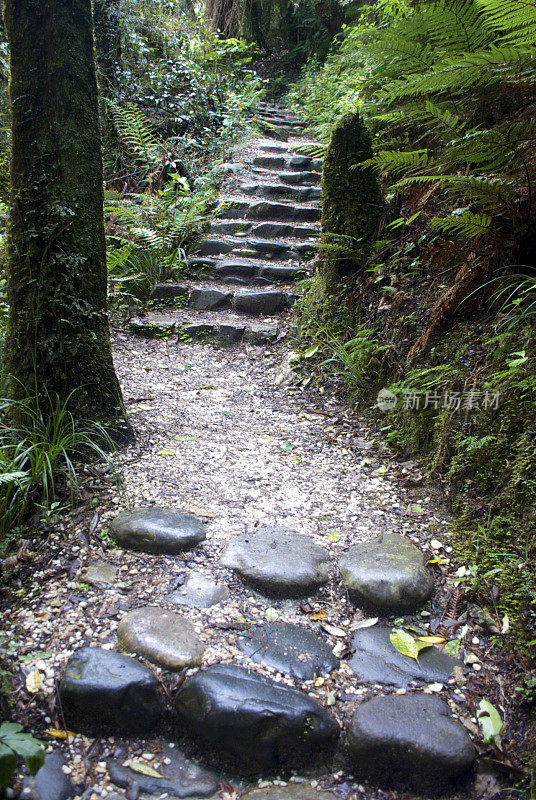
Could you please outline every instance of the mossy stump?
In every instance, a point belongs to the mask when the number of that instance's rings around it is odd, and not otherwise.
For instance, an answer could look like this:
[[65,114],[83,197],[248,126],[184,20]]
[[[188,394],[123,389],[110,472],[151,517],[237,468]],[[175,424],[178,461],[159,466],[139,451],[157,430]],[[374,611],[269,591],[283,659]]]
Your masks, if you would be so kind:
[[[324,162],[322,182],[323,194],[322,223],[322,234],[324,245],[319,269],[321,289],[325,293],[332,293],[340,281],[350,274],[359,271],[366,262],[376,238],[382,207],[382,198],[378,179],[373,169],[369,167],[352,168],[372,156],[371,137],[360,115],[353,113],[344,116],[334,127]],[[343,249],[339,254],[336,248],[340,245]]]

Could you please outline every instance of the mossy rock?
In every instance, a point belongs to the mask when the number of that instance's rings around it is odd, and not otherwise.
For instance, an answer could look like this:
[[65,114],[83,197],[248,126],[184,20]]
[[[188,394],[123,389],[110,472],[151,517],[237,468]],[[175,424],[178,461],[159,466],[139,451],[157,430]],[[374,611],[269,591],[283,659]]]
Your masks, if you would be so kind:
[[[352,168],[372,156],[371,137],[359,113],[344,115],[334,128],[324,161],[322,184],[323,195],[322,224],[323,240],[328,246],[324,251],[319,270],[323,286],[326,292],[332,291],[340,280],[363,267],[375,242],[382,208],[382,196],[377,176],[372,168]],[[343,256],[328,248],[339,243],[348,249],[348,257]]]

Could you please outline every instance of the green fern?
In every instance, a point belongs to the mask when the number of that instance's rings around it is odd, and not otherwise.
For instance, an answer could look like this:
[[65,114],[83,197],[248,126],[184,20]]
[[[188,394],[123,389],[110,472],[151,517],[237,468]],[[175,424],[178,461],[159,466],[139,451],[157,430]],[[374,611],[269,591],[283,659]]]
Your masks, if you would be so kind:
[[148,169],[154,166],[163,152],[163,145],[157,140],[151,127],[147,121],[141,109],[130,103],[124,108],[112,101],[108,101],[112,112],[112,117],[120,139],[136,162]]
[[478,0],[478,5],[486,13],[486,22],[489,27],[501,34],[503,41],[510,44],[527,45],[536,45],[536,3],[532,0]]

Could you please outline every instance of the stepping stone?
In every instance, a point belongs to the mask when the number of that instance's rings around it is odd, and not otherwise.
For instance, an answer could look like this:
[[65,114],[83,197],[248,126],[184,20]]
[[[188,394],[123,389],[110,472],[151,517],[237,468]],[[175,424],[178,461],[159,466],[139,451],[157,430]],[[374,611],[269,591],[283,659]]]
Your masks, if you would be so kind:
[[177,321],[176,317],[170,315],[156,314],[148,314],[143,317],[135,317],[130,321],[129,326],[130,330],[134,333],[142,336],[146,338],[152,338],[172,334],[177,326]]
[[205,338],[209,336],[217,334],[218,327],[215,323],[207,322],[193,322],[181,326],[180,333],[184,336],[192,339],[201,338]]
[[151,293],[151,300],[158,301],[169,304],[174,304],[177,300],[182,301],[186,301],[189,293],[189,287],[187,286],[176,284],[156,284]]
[[251,226],[248,222],[242,221],[235,221],[213,222],[210,226],[210,233],[222,235],[236,235],[247,232]]
[[220,324],[218,328],[218,335],[221,339],[231,343],[235,343],[241,341],[244,336],[245,330],[245,326],[228,322]]
[[252,315],[257,316],[263,315],[270,316],[285,309],[288,306],[286,294],[277,290],[261,292],[252,292],[236,296],[233,303],[233,307],[235,311]]
[[195,608],[207,608],[220,603],[228,599],[229,595],[229,591],[227,587],[211,580],[199,572],[191,572],[182,586],[167,597],[167,600],[173,604]]
[[265,152],[276,153],[288,153],[288,146],[275,144],[268,145],[261,145],[259,149]]
[[23,781],[23,788],[20,796],[26,800],[67,800],[74,797],[76,793],[73,785],[67,775],[63,772],[63,768],[66,764],[62,756],[54,752],[45,756],[44,764],[33,777],[27,775]]
[[277,170],[278,169],[284,169],[286,162],[286,158],[279,156],[258,156],[253,159],[253,165],[264,168]]
[[196,253],[197,256],[205,256],[225,254],[231,251],[234,245],[225,241],[214,239],[206,239],[199,243]]
[[209,268],[213,269],[217,265],[218,261],[216,258],[206,257],[188,257],[187,262],[189,267],[198,268]]
[[386,626],[378,625],[356,631],[352,641],[352,648],[355,652],[348,664],[357,676],[359,682],[364,683],[394,686],[398,688],[407,688],[411,682],[446,683],[452,675],[455,667],[462,663],[435,647],[423,649],[419,655],[419,662],[400,653],[389,640],[393,629]]
[[301,681],[310,680],[316,676],[325,675],[337,668],[340,662],[334,655],[327,642],[308,629],[294,624],[276,622],[254,627],[244,636],[238,640],[239,649],[255,662],[264,664]]
[[276,324],[272,325],[260,323],[250,323],[245,331],[244,338],[249,344],[256,345],[260,345],[267,344],[274,341],[278,335],[278,327]]
[[245,278],[254,276],[259,266],[248,262],[237,260],[224,260],[215,270],[215,274],[220,277],[227,276],[237,276]]
[[313,593],[329,579],[329,564],[327,552],[308,537],[281,527],[267,526],[258,529],[255,533],[238,535],[229,541],[220,559],[221,565],[237,572],[244,581],[268,596],[283,597],[304,597]]
[[102,589],[108,589],[113,587],[117,580],[117,567],[103,560],[98,560],[91,563],[80,571],[80,577],[82,582],[94,587]]
[[313,228],[305,226],[294,226],[292,236],[296,238],[310,238],[317,239],[319,236],[319,232],[317,228]]
[[299,172],[297,171],[293,173],[283,173],[278,175],[278,180],[284,183],[295,185],[318,184],[320,177],[318,173],[309,171]]
[[198,636],[191,622],[177,613],[152,606],[136,609],[126,614],[121,620],[117,629],[119,644],[123,650],[142,656],[151,662],[167,670],[176,671],[186,667],[199,666],[202,662],[205,646]]
[[230,219],[242,218],[246,213],[250,204],[246,201],[230,201],[226,202],[224,201],[219,210],[219,216],[223,216]]
[[123,765],[129,760],[123,756],[107,761],[107,768],[111,779],[114,784],[122,788],[129,788],[130,784],[135,781],[143,793],[155,793],[159,798],[162,792],[177,798],[207,797],[217,792],[219,781],[215,774],[187,758],[180,750],[166,742],[158,742],[157,747],[158,756],[152,761],[146,763],[158,772],[162,777],[157,778],[144,775]]
[[267,197],[286,198],[298,200],[303,202],[313,198],[313,188],[298,187],[288,186],[284,184],[241,184],[241,190],[244,194],[255,195],[262,197]]
[[278,786],[272,785],[266,788],[257,788],[247,791],[240,796],[240,800],[340,800],[341,795],[326,791],[321,791],[317,785],[313,786],[309,783],[293,783],[286,786]]
[[292,254],[292,249],[287,242],[280,242],[268,239],[249,239],[247,243],[258,255],[270,258],[274,257],[281,258],[289,258]]
[[335,719],[305,693],[292,689],[232,664],[216,664],[187,679],[175,697],[174,706],[181,722],[195,734],[215,747],[218,752],[224,751],[239,760],[249,773],[260,769],[276,769],[283,764],[295,765],[329,751],[339,735],[339,726]]
[[307,275],[306,270],[300,267],[269,265],[261,269],[260,276],[271,281],[291,281],[303,278]]
[[288,237],[292,236],[294,228],[292,224],[279,223],[271,222],[273,223],[265,222],[254,226],[251,232],[254,236],[265,237],[279,236],[283,237],[287,236]]
[[133,658],[107,650],[93,647],[84,647],[74,652],[68,660],[59,690],[65,721],[69,729],[87,735],[102,735],[121,733],[132,735],[146,735],[157,725],[161,716],[161,706],[158,694],[158,683],[153,673]]
[[319,221],[321,213],[320,209],[316,207],[305,207],[281,203],[267,202],[259,202],[251,205],[248,214],[253,219],[260,219],[273,220],[271,219],[293,220],[305,222],[315,222]]
[[197,310],[216,310],[229,306],[233,297],[232,293],[222,291],[215,289],[194,288],[191,293],[189,305]]
[[292,157],[289,163],[290,167],[294,169],[302,170],[308,168],[311,164],[313,160],[311,156],[297,155]]
[[115,518],[110,526],[110,536],[121,548],[157,554],[175,554],[190,549],[203,541],[206,537],[205,525],[195,516],[191,514],[186,514],[176,510],[153,507],[139,508],[122,512]]
[[419,790],[434,790],[470,771],[476,756],[475,749],[465,729],[452,718],[450,708],[439,698],[422,694],[400,696],[394,695],[376,697],[360,704],[351,720],[348,733],[348,753],[352,771],[359,779],[366,778],[379,783],[383,789],[387,783]]
[[384,614],[398,614],[418,610],[430,597],[434,588],[433,578],[425,568],[422,552],[404,536],[386,532],[371,541],[353,545],[340,560],[341,577],[353,602],[378,611]]

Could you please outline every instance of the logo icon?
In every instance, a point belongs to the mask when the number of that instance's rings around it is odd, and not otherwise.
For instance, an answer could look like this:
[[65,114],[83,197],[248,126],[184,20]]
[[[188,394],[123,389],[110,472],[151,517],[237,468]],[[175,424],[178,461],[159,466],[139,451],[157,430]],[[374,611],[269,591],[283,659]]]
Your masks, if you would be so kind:
[[384,388],[380,390],[377,396],[377,406],[381,411],[386,412],[394,409],[397,403],[397,397],[394,393],[389,390]]

